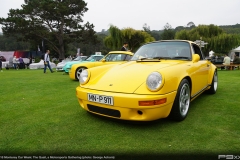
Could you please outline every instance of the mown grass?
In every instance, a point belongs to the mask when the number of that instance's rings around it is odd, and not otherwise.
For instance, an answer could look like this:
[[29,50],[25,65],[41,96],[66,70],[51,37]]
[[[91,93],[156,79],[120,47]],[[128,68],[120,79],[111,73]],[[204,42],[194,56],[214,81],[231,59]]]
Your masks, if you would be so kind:
[[176,156],[190,155],[201,159],[206,155],[217,160],[217,155],[236,154],[240,155],[240,106],[239,88],[240,70],[218,72],[219,80],[218,92],[214,95],[203,94],[192,102],[188,117],[183,121],[179,123],[171,121],[167,119],[162,119],[148,123],[134,123],[126,121],[118,121],[93,115],[88,113],[79,106],[75,93],[75,90],[79,83],[75,81],[70,80],[68,75],[64,75],[60,72],[51,73],[43,74],[43,70],[4,70],[0,75],[0,138],[0,155],[79,155],[83,156],[88,155],[94,156],[101,155],[108,155],[115,156],[115,159],[120,158],[125,159],[129,158],[136,159],[136,155],[146,156],[146,159],[155,159],[148,156]]

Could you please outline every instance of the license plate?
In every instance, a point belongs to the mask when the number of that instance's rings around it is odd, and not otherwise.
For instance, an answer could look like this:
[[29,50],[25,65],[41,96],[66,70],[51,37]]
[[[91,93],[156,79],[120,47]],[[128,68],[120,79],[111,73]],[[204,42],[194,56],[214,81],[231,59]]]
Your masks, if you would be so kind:
[[88,93],[88,101],[100,103],[109,105],[113,105],[114,104],[113,99],[113,98],[114,97],[101,95],[93,94]]

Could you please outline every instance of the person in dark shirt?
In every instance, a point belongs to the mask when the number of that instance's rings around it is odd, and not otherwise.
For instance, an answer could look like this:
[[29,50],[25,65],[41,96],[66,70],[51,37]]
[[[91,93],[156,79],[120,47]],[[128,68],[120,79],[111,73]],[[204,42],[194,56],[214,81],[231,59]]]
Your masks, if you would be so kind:
[[19,68],[21,69],[25,69],[25,65],[22,57],[19,58],[19,64],[20,62],[19,66],[20,64]]
[[2,69],[2,57],[0,55],[0,68],[1,72],[3,72]]
[[122,47],[121,50],[122,51],[130,51],[132,50],[128,50],[127,46],[128,48],[128,44],[129,43],[125,42]]
[[234,57],[233,64],[240,64],[240,58],[239,57],[235,55]]

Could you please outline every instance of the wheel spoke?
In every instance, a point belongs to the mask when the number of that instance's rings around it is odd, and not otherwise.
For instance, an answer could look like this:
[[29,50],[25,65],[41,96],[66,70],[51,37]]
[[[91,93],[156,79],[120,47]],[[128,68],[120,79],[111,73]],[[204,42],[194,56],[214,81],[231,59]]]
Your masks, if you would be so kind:
[[83,68],[79,68],[78,70],[77,68],[76,75],[77,79],[81,78],[80,77],[81,72],[85,69]]
[[180,94],[179,101],[180,101],[179,105],[181,114],[182,114],[184,117],[185,113],[186,115],[189,107],[190,95],[190,90],[188,85],[186,84],[185,83],[182,87]]

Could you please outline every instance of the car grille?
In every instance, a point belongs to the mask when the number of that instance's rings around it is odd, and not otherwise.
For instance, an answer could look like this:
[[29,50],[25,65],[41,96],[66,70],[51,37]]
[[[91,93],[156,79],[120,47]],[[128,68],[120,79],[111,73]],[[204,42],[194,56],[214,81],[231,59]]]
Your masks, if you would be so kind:
[[120,111],[111,109],[105,108],[100,107],[88,104],[87,105],[87,106],[89,110],[90,111],[95,112],[100,114],[104,114],[105,115],[114,117],[119,118],[121,117]]

